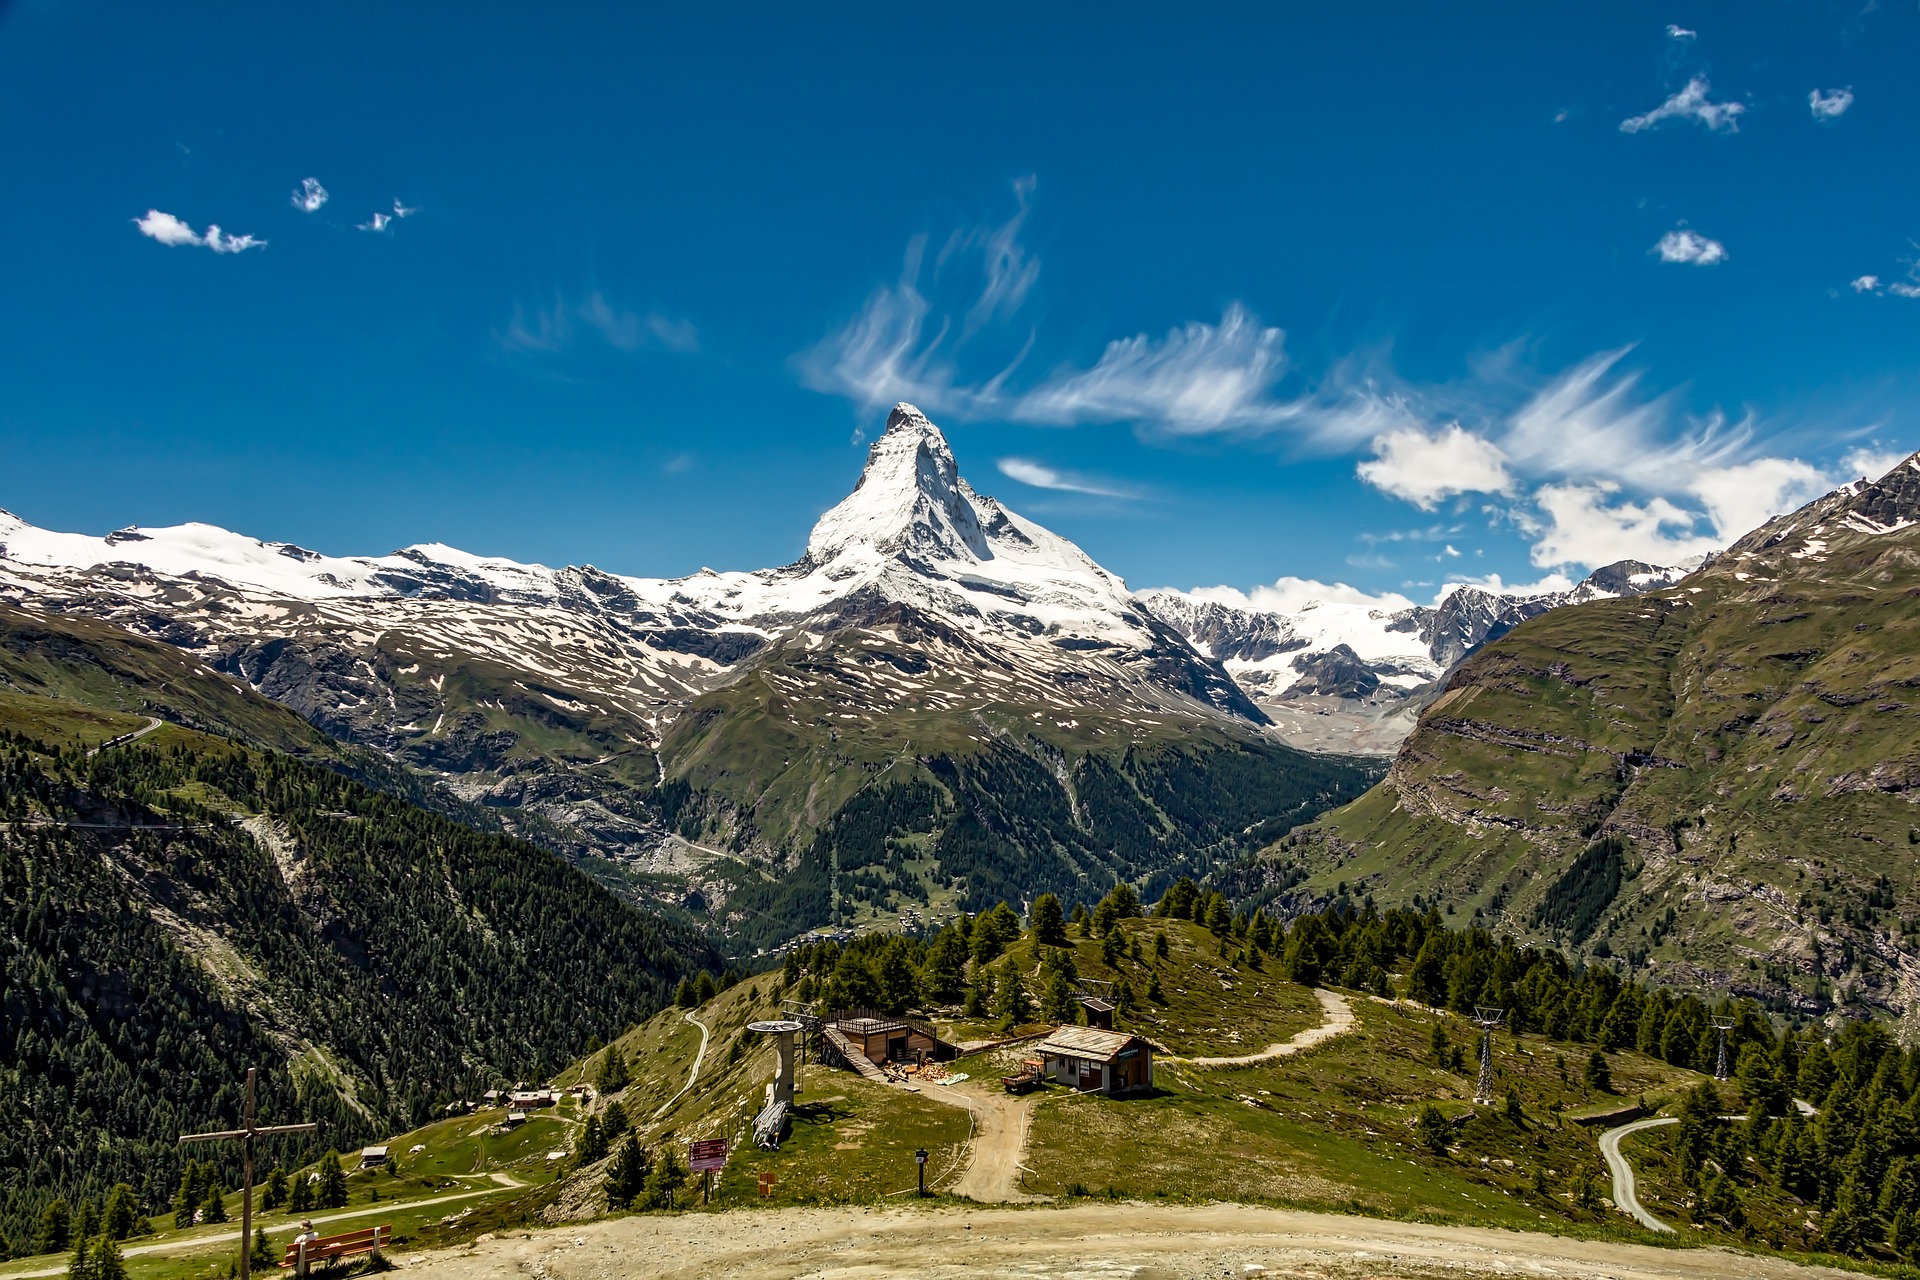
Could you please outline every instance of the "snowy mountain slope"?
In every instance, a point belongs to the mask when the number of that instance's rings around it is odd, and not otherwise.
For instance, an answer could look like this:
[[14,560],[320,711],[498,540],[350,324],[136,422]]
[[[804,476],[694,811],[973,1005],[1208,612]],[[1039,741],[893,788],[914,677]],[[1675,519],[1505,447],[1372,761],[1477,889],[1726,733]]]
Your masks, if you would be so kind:
[[[1138,598],[1179,632],[1199,651],[1217,659],[1289,737],[1341,741],[1353,749],[1389,752],[1412,728],[1417,711],[1442,676],[1471,653],[1526,620],[1558,607],[1596,599],[1630,597],[1674,583],[1700,565],[1698,561],[1670,569],[1626,560],[1601,568],[1567,590],[1529,593],[1494,592],[1469,584],[1454,584],[1430,607],[1397,597],[1369,597],[1348,588],[1288,581],[1275,593],[1281,601],[1263,608],[1233,589],[1147,591]],[[1300,712],[1333,725],[1300,720]]]

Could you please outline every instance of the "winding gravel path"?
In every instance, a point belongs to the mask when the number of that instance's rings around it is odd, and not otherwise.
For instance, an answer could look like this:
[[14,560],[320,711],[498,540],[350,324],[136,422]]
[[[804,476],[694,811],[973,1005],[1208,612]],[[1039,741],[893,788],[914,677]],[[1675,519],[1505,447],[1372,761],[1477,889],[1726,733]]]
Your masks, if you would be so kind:
[[654,1113],[655,1120],[666,1114],[669,1109],[694,1086],[700,1072],[709,1043],[710,1035],[708,1027],[697,1019],[692,1010],[683,1012],[683,1019],[697,1028],[701,1036],[701,1043],[686,1084]]
[[1296,1054],[1352,1030],[1355,1024],[1355,1017],[1347,999],[1339,993],[1323,988],[1313,990],[1323,1010],[1324,1020],[1320,1025],[1301,1031],[1287,1041],[1275,1043],[1256,1053],[1237,1056],[1182,1057],[1167,1055],[1160,1058],[1161,1062],[1175,1062],[1198,1067],[1232,1067],[1253,1065]]
[[1637,1121],[1606,1131],[1599,1140],[1600,1148],[1608,1166],[1612,1181],[1612,1198],[1616,1206],[1636,1219],[1640,1224],[1653,1231],[1671,1234],[1675,1229],[1646,1210],[1637,1197],[1635,1174],[1630,1162],[1620,1148],[1621,1139],[1634,1133],[1678,1123],[1675,1117],[1655,1117]]

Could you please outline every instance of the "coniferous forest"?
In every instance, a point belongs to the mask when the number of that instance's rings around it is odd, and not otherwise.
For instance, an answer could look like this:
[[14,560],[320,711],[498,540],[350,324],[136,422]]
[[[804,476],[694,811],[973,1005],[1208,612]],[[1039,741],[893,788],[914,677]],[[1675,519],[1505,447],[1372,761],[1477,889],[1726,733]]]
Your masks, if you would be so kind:
[[[102,1203],[115,1183],[130,1184],[144,1213],[162,1209],[181,1176],[177,1134],[238,1123],[245,1065],[261,1065],[260,1113],[274,1121],[321,1120],[311,1151],[342,1148],[423,1122],[437,1101],[553,1070],[592,1037],[663,1007],[684,975],[721,966],[705,939],[634,910],[535,846],[472,830],[316,766],[226,745],[120,748],[94,757],[6,734],[0,745],[0,949],[0,1230],[12,1252],[24,1252],[47,1202]],[[205,1152],[237,1167],[235,1152]]]

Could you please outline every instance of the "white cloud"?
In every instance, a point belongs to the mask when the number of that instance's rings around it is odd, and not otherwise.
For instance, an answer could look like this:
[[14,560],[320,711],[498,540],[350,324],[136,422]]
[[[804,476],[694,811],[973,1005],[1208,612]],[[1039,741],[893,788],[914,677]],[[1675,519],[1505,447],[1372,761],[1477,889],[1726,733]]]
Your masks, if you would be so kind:
[[597,290],[576,304],[557,294],[550,306],[529,311],[517,304],[507,329],[498,336],[501,344],[511,350],[556,354],[574,345],[578,323],[597,333],[612,348],[629,352],[651,347],[685,353],[698,349],[697,332],[690,321],[671,319],[657,312],[636,313],[615,307]]
[[1619,127],[1622,132],[1635,133],[1654,127],[1669,119],[1691,119],[1714,131],[1738,132],[1737,118],[1746,111],[1744,104],[1737,102],[1714,103],[1709,98],[1710,84],[1705,76],[1693,76],[1684,88],[1647,113],[1624,120]]
[[198,245],[202,243],[200,236],[187,224],[173,215],[156,210],[149,210],[145,216],[134,220],[136,226],[142,234],[169,246],[186,245]]
[[1145,334],[1110,342],[1093,368],[1058,374],[1018,399],[1012,410],[1020,420],[1064,425],[1092,422],[1129,422],[1184,435],[1267,428],[1296,415],[1293,408],[1274,399],[1271,392],[1287,368],[1283,331],[1262,324],[1237,302],[1227,308],[1219,325],[1193,321],[1157,340]]
[[1360,463],[1355,470],[1361,480],[1385,492],[1429,511],[1447,497],[1470,492],[1505,494],[1512,490],[1513,480],[1507,468],[1505,455],[1497,445],[1454,422],[1434,433],[1415,426],[1393,430],[1373,440],[1374,458]]
[[1882,285],[1882,280],[1875,274],[1863,274],[1850,282],[1850,287],[1857,293],[1880,292]]
[[1777,515],[1789,511],[1823,494],[1832,486],[1828,478],[1815,468],[1797,459],[1765,457],[1724,467],[1704,468],[1687,477],[1684,489],[1701,502],[1721,544],[1731,542]]
[[1575,566],[1590,568],[1629,558],[1664,565],[1716,550],[1723,544],[1720,539],[1695,532],[1696,516],[1663,497],[1654,496],[1641,503],[1614,499],[1619,486],[1610,482],[1544,485],[1533,497],[1546,522],[1532,527],[1535,540],[1529,556],[1535,565],[1544,568]]
[[146,215],[132,220],[140,233],[168,246],[189,245],[208,248],[219,254],[237,254],[249,249],[266,247],[267,241],[248,235],[235,236],[224,233],[217,224],[210,224],[204,234],[195,232],[189,224],[170,214],[150,208]]
[[1728,256],[1724,244],[1684,227],[1666,232],[1650,251],[1657,254],[1663,262],[1699,265],[1715,265],[1725,261]]
[[301,186],[293,191],[291,198],[292,206],[305,212],[312,213],[318,211],[329,200],[329,193],[316,178],[308,177],[302,180]]
[[1130,498],[1138,496],[1135,492],[1102,480],[1055,468],[1032,460],[1008,457],[997,460],[997,469],[1004,475],[1018,482],[1035,488],[1111,498]]
[[368,222],[356,224],[356,229],[373,232],[383,232],[392,220],[392,215],[381,212],[374,212]]
[[1673,23],[1669,23],[1666,28],[1666,33],[1670,39],[1679,40],[1691,40],[1697,38],[1697,31],[1685,28]]
[[393,216],[399,218],[407,218],[419,212],[419,208],[405,206],[397,197],[393,202]]
[[1854,96],[1850,86],[1825,92],[1815,88],[1809,95],[1810,111],[1814,119],[1824,122],[1835,120],[1845,113],[1853,104]]
[[1841,461],[1842,482],[1859,479],[1878,480],[1907,459],[1911,454],[1877,448],[1857,448],[1847,454]]

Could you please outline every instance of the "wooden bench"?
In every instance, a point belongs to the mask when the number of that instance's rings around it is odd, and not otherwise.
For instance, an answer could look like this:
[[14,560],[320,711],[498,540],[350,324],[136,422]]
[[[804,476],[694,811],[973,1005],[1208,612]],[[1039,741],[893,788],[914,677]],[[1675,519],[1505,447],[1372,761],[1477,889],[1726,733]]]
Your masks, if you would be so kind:
[[289,1244],[279,1267],[292,1270],[303,1277],[314,1265],[331,1263],[343,1258],[360,1254],[370,1254],[378,1258],[382,1247],[392,1244],[392,1227],[384,1224],[345,1234],[317,1238],[306,1243],[303,1258],[300,1244]]

